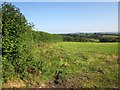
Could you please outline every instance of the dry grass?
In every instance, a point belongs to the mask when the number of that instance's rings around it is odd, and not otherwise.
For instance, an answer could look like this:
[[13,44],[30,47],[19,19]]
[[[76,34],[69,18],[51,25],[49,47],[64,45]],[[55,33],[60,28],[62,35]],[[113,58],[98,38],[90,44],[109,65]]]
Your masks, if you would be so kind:
[[26,86],[24,82],[21,80],[17,81],[19,80],[10,80],[5,84],[3,85],[3,89],[4,87],[7,88],[24,88]]

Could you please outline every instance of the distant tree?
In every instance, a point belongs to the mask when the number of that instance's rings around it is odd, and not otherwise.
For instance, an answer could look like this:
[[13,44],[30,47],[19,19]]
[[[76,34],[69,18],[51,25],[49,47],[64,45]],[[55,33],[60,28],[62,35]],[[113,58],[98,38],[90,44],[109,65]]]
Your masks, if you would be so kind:
[[115,42],[115,38],[111,37],[102,37],[101,39],[100,37],[100,42]]

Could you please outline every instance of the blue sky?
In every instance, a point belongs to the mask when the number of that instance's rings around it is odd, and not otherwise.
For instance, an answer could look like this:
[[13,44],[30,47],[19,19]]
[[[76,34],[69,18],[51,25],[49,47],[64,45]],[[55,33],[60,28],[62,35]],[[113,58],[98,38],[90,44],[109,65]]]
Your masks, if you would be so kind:
[[65,33],[84,32],[117,32],[118,30],[118,3],[116,2],[78,2],[12,2],[12,4],[20,8],[21,11],[25,16],[29,22],[33,22],[35,25],[35,29],[41,31],[43,31],[51,33]]

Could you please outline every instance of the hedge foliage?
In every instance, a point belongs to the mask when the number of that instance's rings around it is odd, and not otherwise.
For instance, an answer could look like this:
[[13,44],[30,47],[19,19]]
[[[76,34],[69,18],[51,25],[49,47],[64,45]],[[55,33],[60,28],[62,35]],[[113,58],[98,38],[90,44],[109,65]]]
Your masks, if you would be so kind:
[[24,15],[20,12],[20,9],[9,3],[3,3],[2,6],[2,54],[3,58],[2,60],[3,66],[2,70],[3,74],[3,80],[5,83],[8,79],[13,78],[18,78],[18,77],[22,78],[22,79],[26,77],[26,78],[29,76],[24,76],[28,74],[27,70],[30,65],[30,63],[32,67],[32,63],[33,59],[31,51],[33,47],[32,47],[35,43],[46,42],[57,42],[62,41],[62,36],[50,34],[49,33],[34,31],[32,29],[33,25],[29,23],[28,22]]
[[33,35],[33,40],[38,43],[41,42],[56,42],[63,41],[63,37],[59,35],[55,34],[51,34],[44,32],[36,31],[32,31]]

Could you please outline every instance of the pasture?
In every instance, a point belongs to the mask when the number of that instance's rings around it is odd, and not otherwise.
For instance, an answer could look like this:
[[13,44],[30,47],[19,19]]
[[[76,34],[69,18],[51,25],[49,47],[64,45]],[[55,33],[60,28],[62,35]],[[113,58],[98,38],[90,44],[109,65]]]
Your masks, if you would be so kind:
[[[1,49],[0,49],[2,56],[0,56],[1,60],[1,66],[0,64],[2,77],[1,83],[2,81],[2,88],[118,88],[118,83],[119,85],[118,78],[118,43],[120,40],[118,33],[84,33],[55,34],[51,34],[47,32],[41,31],[42,27],[40,30],[36,30],[35,24],[29,22],[22,13],[19,8],[10,3],[4,2],[1,4],[2,8],[2,20],[1,18],[2,26],[1,32],[2,36],[2,41],[0,40],[1,46],[0,44]],[[59,33],[63,30],[59,24],[59,29],[55,28],[56,29],[50,29],[57,33],[60,29]],[[49,14],[45,14],[48,15],[46,20],[49,20]],[[45,23],[45,28],[47,28],[47,24]],[[52,26],[56,26],[57,22]],[[51,19],[49,24],[51,26]],[[67,26],[70,28],[71,25]],[[48,26],[48,31],[50,28]],[[41,23],[43,22],[40,20]],[[75,30],[75,28],[72,29]],[[41,13],[40,16],[41,18]],[[85,27],[86,29],[86,24]]]
[[[86,88],[96,88],[94,87],[103,88],[117,88],[118,82],[118,62],[117,64],[118,56],[118,43],[94,43],[86,42],[88,43],[78,42],[62,42],[58,43],[47,43],[49,44],[44,43],[39,45],[39,44],[34,46],[32,55],[34,55],[34,60],[37,60],[34,62],[40,62],[35,64],[37,64],[36,67],[40,66],[41,68],[39,69],[41,73],[39,78],[42,83],[44,83],[43,87],[63,87],[68,88],[72,87],[77,88],[75,87],[81,88],[79,87]],[[35,85],[30,85],[33,86]]]

